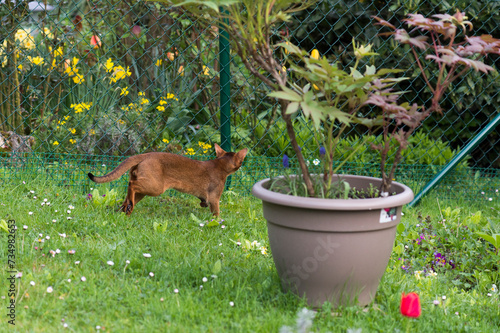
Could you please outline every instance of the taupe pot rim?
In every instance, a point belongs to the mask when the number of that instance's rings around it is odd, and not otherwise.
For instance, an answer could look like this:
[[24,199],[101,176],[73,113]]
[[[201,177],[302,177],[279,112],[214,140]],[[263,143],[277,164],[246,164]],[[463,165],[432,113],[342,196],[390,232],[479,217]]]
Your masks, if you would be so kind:
[[[252,194],[256,197],[267,202],[280,205],[314,209],[323,210],[365,210],[382,209],[392,207],[397,207],[402,206],[412,201],[414,197],[413,191],[406,185],[393,181],[392,188],[397,194],[382,198],[358,199],[330,199],[303,197],[288,195],[271,191],[263,186],[272,179],[266,178],[254,184],[252,188]],[[371,182],[380,184],[382,180],[379,178],[346,174],[338,176],[347,178],[345,180],[353,179],[360,181],[366,181],[368,185]],[[280,176],[277,178],[284,178],[284,176]]]

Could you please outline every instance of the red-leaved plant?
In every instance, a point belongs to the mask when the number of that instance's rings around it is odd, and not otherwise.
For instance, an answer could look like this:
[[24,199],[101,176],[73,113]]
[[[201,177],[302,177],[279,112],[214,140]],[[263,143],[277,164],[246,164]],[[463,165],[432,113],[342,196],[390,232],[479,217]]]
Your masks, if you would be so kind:
[[[465,13],[457,11],[454,15],[444,14],[437,14],[428,19],[420,14],[409,14],[407,19],[403,20],[412,30],[399,29],[389,22],[375,16],[373,18],[377,20],[379,25],[391,28],[394,32],[384,33],[380,35],[393,35],[394,39],[402,44],[409,44],[420,72],[432,94],[431,105],[427,107],[422,106],[419,113],[412,109],[407,112],[400,110],[394,117],[396,125],[412,123],[408,126],[393,128],[390,133],[390,124],[385,124],[383,132],[385,144],[377,146],[373,145],[373,149],[379,150],[381,155],[381,169],[383,181],[383,192],[388,191],[398,164],[401,160],[401,154],[408,144],[408,140],[418,126],[433,112],[441,113],[440,101],[452,82],[464,76],[470,68],[487,74],[496,69],[483,63],[483,58],[490,54],[500,54],[500,40],[494,38],[490,35],[485,35],[469,37],[468,33],[473,27],[472,22],[466,21]],[[391,136],[398,142],[399,146],[390,172],[386,173],[385,169]],[[431,80],[424,69],[432,73],[433,66],[430,62],[436,63],[438,69],[435,81]],[[370,98],[373,103],[383,107],[384,101],[373,102],[376,96]],[[462,34],[457,31],[461,27]],[[423,33],[414,37],[415,33]]]

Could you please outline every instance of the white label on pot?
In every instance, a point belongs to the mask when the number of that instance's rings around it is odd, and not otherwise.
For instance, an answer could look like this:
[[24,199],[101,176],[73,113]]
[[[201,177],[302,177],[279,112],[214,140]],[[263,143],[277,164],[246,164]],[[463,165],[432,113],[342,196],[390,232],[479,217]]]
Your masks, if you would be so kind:
[[395,221],[397,218],[397,207],[392,207],[394,208],[387,208],[381,209],[380,219],[380,223],[385,223]]

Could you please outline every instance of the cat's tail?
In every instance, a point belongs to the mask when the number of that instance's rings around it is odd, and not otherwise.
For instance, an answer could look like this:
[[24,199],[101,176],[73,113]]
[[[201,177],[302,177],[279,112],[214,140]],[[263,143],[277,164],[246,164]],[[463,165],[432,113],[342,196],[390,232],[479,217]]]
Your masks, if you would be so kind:
[[139,155],[131,156],[125,160],[116,168],[112,171],[104,176],[98,177],[94,176],[92,173],[88,173],[88,177],[93,181],[97,183],[104,183],[112,181],[117,179],[121,176],[131,168],[150,156],[147,154],[141,154]]

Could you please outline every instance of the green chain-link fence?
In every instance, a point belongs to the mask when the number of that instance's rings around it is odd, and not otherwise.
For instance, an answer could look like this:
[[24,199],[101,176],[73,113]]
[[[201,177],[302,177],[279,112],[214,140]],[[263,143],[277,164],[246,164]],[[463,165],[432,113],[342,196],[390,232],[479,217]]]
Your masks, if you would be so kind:
[[[199,23],[182,10],[153,2],[130,2],[116,0],[63,2],[1,1],[0,8],[0,179],[5,180],[25,180],[35,177],[45,177],[60,184],[86,189],[91,186],[85,175],[90,171],[98,175],[108,172],[127,156],[150,151],[168,151],[202,159],[213,157],[213,142],[221,143],[235,150],[247,147],[252,149],[244,166],[232,179],[232,187],[247,193],[256,180],[281,173],[283,154],[293,156],[275,101],[267,97],[268,88],[245,69],[239,58],[230,53],[230,137],[221,137],[220,90],[224,84],[221,65],[218,26]],[[275,31],[276,42],[285,37],[308,51],[315,49],[348,67],[352,60],[352,39],[364,43],[371,42],[381,56],[375,65],[383,67],[411,68],[412,58],[389,39],[377,36],[380,31],[370,16],[376,15],[399,25],[407,13],[420,12],[427,14],[464,10],[474,24],[474,33],[500,37],[500,1],[436,1],[366,1],[320,1],[316,6],[295,15],[293,20]],[[429,119],[415,135],[396,178],[419,191],[498,114],[500,100],[498,76],[487,76],[471,72],[451,88],[443,103],[444,115]],[[500,186],[500,137],[494,129],[445,179],[440,186],[449,195],[493,191]],[[345,165],[342,171],[379,176],[375,153],[366,148]],[[418,73],[409,70],[403,74],[409,78],[405,99],[424,105],[431,97]],[[308,123],[299,118],[296,122],[300,145],[312,164],[320,156]],[[347,153],[354,148],[363,132],[353,129],[340,143],[340,151]],[[490,57],[487,62],[494,67],[500,59]],[[116,186],[125,185],[125,177]]]

